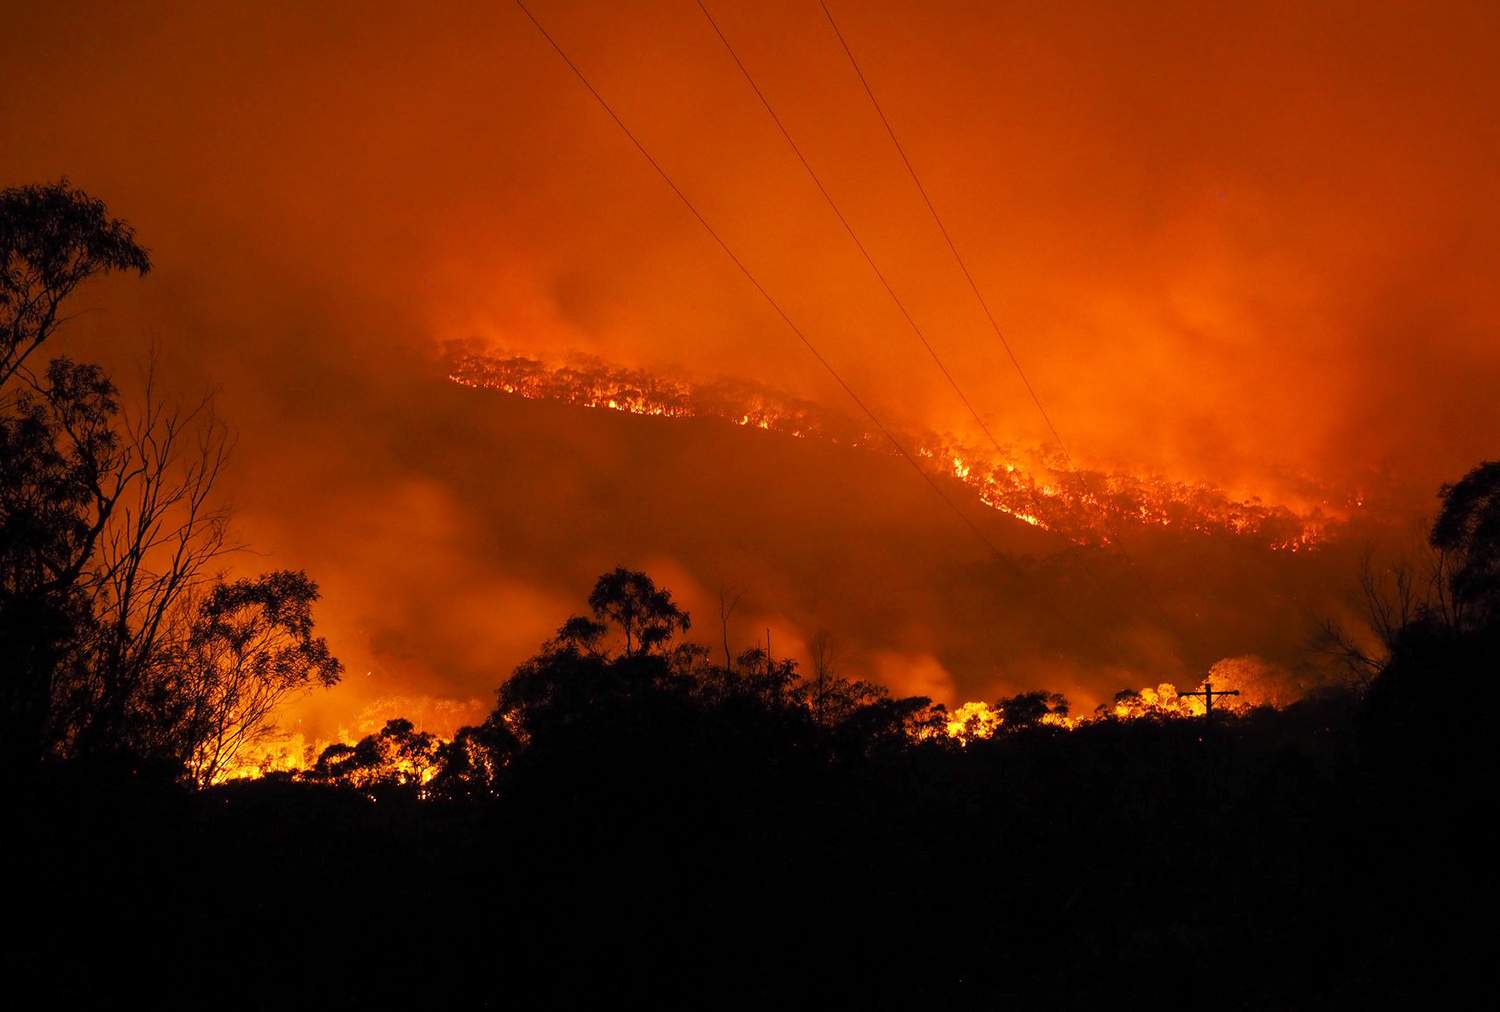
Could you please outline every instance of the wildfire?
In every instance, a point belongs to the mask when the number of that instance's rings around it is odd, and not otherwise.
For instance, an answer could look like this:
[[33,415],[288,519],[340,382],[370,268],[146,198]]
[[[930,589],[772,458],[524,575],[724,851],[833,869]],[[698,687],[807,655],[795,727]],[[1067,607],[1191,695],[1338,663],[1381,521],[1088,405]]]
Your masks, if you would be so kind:
[[[414,785],[424,788],[438,773],[436,758],[439,749],[448,744],[447,739],[432,736],[425,753],[386,748],[373,757],[360,755],[350,734],[337,741],[319,739],[310,742],[300,733],[274,733],[262,739],[255,748],[248,748],[218,771],[213,780],[214,785],[260,778],[281,773],[295,779],[318,780],[324,771],[318,762],[332,746],[339,746],[322,764],[341,784],[366,790],[378,784]],[[377,740],[372,736],[364,740]]]
[[[1001,452],[978,450],[953,437],[919,432],[902,434],[917,455],[969,490],[982,505],[1036,528],[1053,532],[1080,544],[1109,544],[1120,531],[1169,528],[1205,534],[1226,533],[1259,540],[1272,550],[1297,552],[1317,546],[1339,521],[1318,509],[1301,513],[1255,500],[1234,500],[1212,486],[1147,477],[1071,469],[1049,452],[1005,448]],[[468,355],[455,360],[448,379],[463,386],[580,407],[671,419],[709,419],[795,438],[812,439],[872,452],[893,453],[882,437],[818,406],[745,383],[720,382],[697,384],[588,360],[553,366],[525,356]]]
[[[1164,682],[1152,687],[1125,690],[1117,694],[1111,702],[1101,706],[1091,716],[1079,717],[1053,712],[1043,714],[1029,724],[1071,730],[1102,721],[1154,720],[1203,717],[1207,711],[1203,697],[1183,695],[1173,683]],[[951,710],[944,729],[946,736],[964,746],[976,741],[990,739],[1007,727],[1003,709],[985,702],[969,701]],[[1216,695],[1215,710],[1239,714],[1251,706],[1271,703],[1271,699],[1253,699],[1225,697],[1221,703]]]
[[973,740],[991,738],[1004,722],[1002,716],[988,704],[983,702],[967,702],[953,710],[946,725],[947,735],[963,744]]
[[[967,745],[972,742],[991,738],[1007,725],[1003,710],[985,702],[971,701],[962,704],[950,712],[945,729],[947,737],[956,740],[961,745]],[[1049,712],[1039,716],[1032,724],[1036,726],[1042,726],[1071,730],[1083,723],[1079,718],[1071,717],[1064,713]]]
[[216,784],[239,780],[260,778],[273,773],[297,774],[311,767],[322,750],[334,742],[320,740],[308,741],[302,733],[274,733],[243,749],[228,763],[219,769],[213,779]]
[[1182,696],[1172,683],[1161,683],[1154,688],[1147,687],[1137,690],[1128,690],[1117,695],[1108,710],[1109,715],[1117,719],[1148,719],[1166,717],[1186,717],[1203,716],[1206,711],[1204,700],[1198,697]]
[[[374,762],[360,762],[354,742],[307,741],[301,733],[270,735],[218,773],[215,784],[261,778],[271,774],[286,774],[296,779],[325,780],[330,773],[341,783],[364,791],[378,784],[416,785],[424,797],[425,787],[438,773],[439,754],[450,740],[418,732],[412,739],[423,746],[415,749],[385,740],[392,726],[401,723],[410,731],[410,721],[392,721],[385,732],[362,740],[382,745]],[[964,702],[948,712],[946,722],[935,728],[927,725],[914,733],[919,741],[948,738],[962,747],[992,738],[1009,728],[1044,727],[1070,731],[1103,721],[1159,720],[1204,717],[1206,710],[1202,696],[1183,695],[1172,683],[1164,682],[1152,687],[1124,690],[1089,716],[1069,716],[1064,697],[1043,693],[1024,694],[995,704],[979,701]],[[1209,677],[1237,687],[1242,695],[1215,703],[1216,710],[1239,714],[1256,705],[1282,705],[1292,699],[1257,675],[1261,666],[1252,658],[1230,658],[1216,664]],[[341,746],[328,756],[329,745]],[[1007,722],[1006,712],[1011,711],[1015,719]]]

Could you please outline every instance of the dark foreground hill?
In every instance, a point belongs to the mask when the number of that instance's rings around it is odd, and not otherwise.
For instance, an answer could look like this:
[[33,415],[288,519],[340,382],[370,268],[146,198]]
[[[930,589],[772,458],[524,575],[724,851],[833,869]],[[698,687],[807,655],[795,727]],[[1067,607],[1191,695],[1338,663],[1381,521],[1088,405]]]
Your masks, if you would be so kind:
[[788,744],[787,729],[737,713],[664,714],[671,700],[648,698],[582,719],[519,762],[501,799],[421,802],[404,789],[366,791],[268,779],[195,794],[62,769],[14,790],[9,815],[22,930],[6,953],[11,988],[74,1008],[1081,1007],[1325,1008],[1478,999],[1494,980],[1495,792],[1474,762],[1494,770],[1494,746],[1433,714],[1393,736],[1377,705],[1335,695],[1208,728],[1200,721],[1098,723],[1072,733],[1040,728],[958,748],[933,745],[841,756]]

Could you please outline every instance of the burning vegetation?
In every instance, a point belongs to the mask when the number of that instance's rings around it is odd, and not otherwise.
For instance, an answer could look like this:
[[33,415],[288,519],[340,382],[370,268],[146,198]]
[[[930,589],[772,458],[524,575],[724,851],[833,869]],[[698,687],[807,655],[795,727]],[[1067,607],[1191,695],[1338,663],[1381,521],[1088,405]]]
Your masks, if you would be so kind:
[[[1331,535],[1340,518],[1320,507],[1301,512],[1255,499],[1233,499],[1212,486],[1163,478],[1072,469],[1051,450],[1012,447],[984,450],[954,436],[918,430],[899,434],[920,462],[960,485],[983,506],[1082,544],[1108,544],[1130,531],[1169,529],[1210,534],[1225,533],[1258,540],[1274,551],[1303,551],[1314,547]],[[533,400],[675,420],[706,419],[794,438],[817,440],[867,452],[894,453],[883,437],[834,412],[757,385],[727,381],[696,383],[582,358],[556,365],[523,356],[464,354],[453,360],[448,377],[457,384]]]
[[882,685],[837,676],[821,661],[813,678],[801,675],[796,659],[774,657],[758,646],[721,665],[710,662],[707,647],[673,640],[691,626],[689,616],[644,573],[619,569],[601,576],[589,600],[592,616],[574,616],[498,690],[499,706],[479,725],[461,727],[448,739],[416,728],[410,719],[394,718],[358,740],[309,743],[299,734],[270,739],[222,770],[217,782],[275,777],[348,787],[374,800],[393,791],[425,798],[494,793],[505,769],[533,743],[587,718],[630,719],[630,709],[646,699],[652,708],[667,700],[689,712],[727,717],[729,724],[772,717],[832,749],[958,748],[1016,733],[1072,732],[1099,724],[1209,718],[1206,690],[1211,684],[1217,712],[1241,717],[1253,708],[1290,703],[1295,697],[1272,690],[1264,665],[1252,657],[1220,661],[1193,693],[1169,683],[1124,690],[1086,716],[1074,715],[1064,695],[1039,689],[990,702],[967,701],[951,709],[924,696],[894,697]]

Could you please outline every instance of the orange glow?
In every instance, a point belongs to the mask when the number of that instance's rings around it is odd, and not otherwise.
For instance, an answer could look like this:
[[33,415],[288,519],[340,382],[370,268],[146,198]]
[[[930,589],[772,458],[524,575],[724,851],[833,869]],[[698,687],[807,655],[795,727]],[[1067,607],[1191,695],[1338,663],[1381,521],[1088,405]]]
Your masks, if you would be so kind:
[[[1210,486],[1176,482],[1157,476],[1083,473],[1070,469],[1046,450],[1007,449],[1001,456],[931,432],[906,435],[918,458],[937,464],[985,506],[1032,526],[1057,533],[1079,544],[1108,544],[1119,527],[1170,527],[1198,533],[1227,533],[1263,541],[1270,550],[1300,551],[1314,547],[1332,533],[1338,522],[1320,509],[1300,514],[1286,507],[1232,499]],[[643,371],[615,368],[593,360],[553,366],[525,356],[468,354],[455,361],[448,378],[463,386],[496,391],[529,400],[549,400],[577,407],[669,419],[711,419],[800,439],[814,439],[862,450],[893,453],[885,438],[860,428],[828,411],[751,384],[700,385]]]
[[214,783],[224,783],[238,780],[259,778],[272,773],[296,774],[310,768],[324,749],[333,742],[325,740],[308,741],[301,733],[280,734],[274,733],[241,749],[232,761],[220,767],[214,779]]
[[[1070,731],[1102,720],[1148,720],[1202,718],[1206,711],[1202,697],[1182,696],[1174,684],[1167,682],[1118,693],[1112,703],[1100,707],[1093,716],[1078,717],[1048,712],[1039,717],[1038,725]],[[221,771],[216,783],[259,778],[273,772],[299,776],[306,774],[329,742],[306,743],[301,734],[271,736]],[[1006,725],[1003,713],[987,702],[969,700],[948,711],[948,720],[939,734],[963,746],[995,737]],[[436,765],[417,769],[411,762],[398,756],[379,769],[348,780],[355,788],[369,786],[375,776],[395,777],[397,783],[408,784],[419,778],[422,785],[429,783],[438,772]],[[1240,714],[1253,706],[1270,703],[1253,688],[1240,688],[1240,696],[1216,698],[1215,711]],[[1251,684],[1235,680],[1236,662],[1225,662],[1215,667],[1218,691]],[[924,727],[916,732],[917,741],[930,739],[934,732]]]
[[[994,4],[959,2],[845,4],[840,23],[994,313],[1084,475],[1063,467],[1014,368],[988,326],[816,5],[725,0],[709,5],[820,177],[1004,450],[992,448],[923,351],[692,3],[537,3],[539,17],[792,318],[999,547],[1007,565],[980,562],[973,542],[849,409],[836,388],[512,4],[458,4],[436,18],[414,5],[371,0],[345,16],[322,5],[122,4],[17,4],[0,44],[12,92],[0,108],[0,175],[6,185],[68,177],[133,224],[156,265],[146,281],[110,279],[80,297],[54,351],[107,367],[130,402],[141,361],[159,351],[162,389],[188,403],[217,390],[216,409],[239,437],[223,490],[235,506],[240,569],[303,568],[324,588],[318,622],[350,674],[335,691],[302,699],[287,717],[312,742],[358,739],[357,713],[387,696],[482,700],[570,614],[597,573],[621,563],[655,573],[713,627],[720,588],[744,592],[730,646],[835,637],[852,672],[898,657],[880,679],[953,705],[1046,685],[1091,710],[1124,684],[1186,683],[1222,656],[1255,653],[1284,674],[1305,662],[1309,626],[1344,613],[1364,542],[1387,548],[1433,508],[1432,492],[1499,447],[1500,189],[1494,3]],[[513,356],[452,367],[443,350],[455,335]],[[611,363],[580,366],[578,390],[557,369],[574,352]],[[516,387],[512,398],[474,396],[446,378],[468,383]],[[605,412],[663,416],[663,425],[621,425]]]
[[946,728],[947,736],[967,745],[970,741],[991,738],[1003,722],[1003,717],[987,704],[982,702],[967,702],[951,711]]
[[[1157,685],[1119,692],[1111,704],[1103,706],[1092,716],[1078,718],[1049,712],[1041,717],[1040,725],[1072,730],[1100,720],[1146,720],[1200,718],[1207,712],[1202,697],[1181,695],[1175,684],[1165,682]],[[991,738],[1005,726],[1004,716],[986,702],[965,702],[952,710],[946,728],[946,735],[965,746],[973,741]],[[1215,697],[1215,712],[1241,713],[1256,705],[1267,705],[1265,700],[1246,695],[1242,688],[1240,696]],[[1230,688],[1228,684],[1215,685],[1218,691]]]
[[1202,699],[1195,697],[1182,697],[1172,683],[1162,683],[1154,687],[1144,687],[1118,697],[1108,711],[1111,716],[1124,720],[1170,717],[1195,717],[1205,715],[1205,705]]

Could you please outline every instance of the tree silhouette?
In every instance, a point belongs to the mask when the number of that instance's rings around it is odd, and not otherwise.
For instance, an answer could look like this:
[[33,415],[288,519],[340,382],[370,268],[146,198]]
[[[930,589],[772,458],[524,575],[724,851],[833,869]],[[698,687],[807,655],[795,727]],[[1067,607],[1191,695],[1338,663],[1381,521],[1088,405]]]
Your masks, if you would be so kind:
[[60,307],[81,283],[96,275],[115,270],[132,270],[143,276],[151,267],[148,252],[135,242],[133,229],[123,221],[109,218],[104,203],[76,189],[65,179],[53,184],[23,186],[0,191],[0,390],[21,370],[28,356],[49,338],[57,325]]
[[452,740],[442,749],[439,768],[431,786],[433,795],[450,800],[472,800],[491,797],[497,793],[502,772],[523,744],[508,721],[498,714],[492,714],[483,724],[459,728]]
[[1481,463],[1456,483],[1443,486],[1439,494],[1443,504],[1430,535],[1431,544],[1451,561],[1444,572],[1452,597],[1457,625],[1473,622],[1482,624],[1500,621],[1500,460]]
[[343,669],[322,638],[313,635],[312,605],[319,597],[317,586],[301,571],[280,571],[214,586],[197,607],[182,656],[170,663],[170,672],[158,693],[174,713],[168,727],[168,744],[177,750],[192,779],[201,785],[208,784],[246,746],[264,734],[272,711],[287,697],[308,687],[336,685]]
[[1443,505],[1429,533],[1427,558],[1418,563],[1402,560],[1377,565],[1368,551],[1360,565],[1359,586],[1368,636],[1355,636],[1332,620],[1325,621],[1318,641],[1323,650],[1340,661],[1362,686],[1382,682],[1376,695],[1383,698],[1392,691],[1392,683],[1410,679],[1406,672],[1434,664],[1455,674],[1464,667],[1457,655],[1477,650],[1492,635],[1500,634],[1500,462],[1483,462],[1457,482],[1443,485],[1438,493]]
[[214,489],[226,460],[229,438],[207,400],[184,410],[162,399],[149,369],[135,411],[124,409],[116,387],[98,366],[57,358],[38,377],[26,359],[55,332],[65,300],[89,277],[112,270],[149,271],[149,259],[126,223],[108,217],[103,204],[63,182],[0,191],[0,489],[0,733],[10,763],[31,766],[48,756],[85,757],[156,769],[206,784],[241,745],[261,734],[271,707],[302,684],[333,684],[339,667],[310,632],[315,586],[302,574],[279,573],[229,584],[219,582],[213,566],[228,549],[228,508],[215,502]]
[[48,388],[20,392],[0,419],[0,654],[6,658],[5,676],[0,686],[4,736],[12,759],[35,759],[61,734],[53,713],[57,681],[76,634],[93,622],[87,572],[119,492],[108,476],[118,473],[119,439],[112,426],[116,405],[114,388],[98,369],[60,361],[50,368]]
[[325,749],[318,758],[311,775],[315,779],[368,791],[402,789],[420,797],[444,760],[445,745],[432,733],[416,730],[409,719],[395,718],[387,722],[379,732],[365,737],[354,745],[334,744]]
[[94,621],[89,584],[97,574],[89,573],[114,508],[133,477],[114,421],[119,409],[115,389],[99,368],[57,360],[40,380],[25,370],[27,358],[54,334],[63,301],[88,278],[112,270],[149,271],[149,258],[125,223],[108,218],[103,204],[63,182],[0,190],[0,655],[7,659],[0,685],[0,733],[11,761],[32,762],[68,733],[56,712],[58,684],[77,635]]
[[668,643],[675,633],[688,631],[691,625],[689,615],[676,606],[669,591],[658,588],[645,573],[618,567],[599,578],[587,600],[596,618],[613,622],[625,634],[625,656],[651,652]]
[[999,700],[994,706],[1003,718],[1003,729],[1007,732],[1039,726],[1047,716],[1066,717],[1069,711],[1069,703],[1063,694],[1039,690],[1019,694]]

